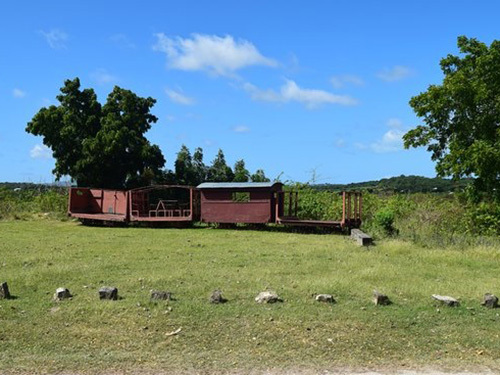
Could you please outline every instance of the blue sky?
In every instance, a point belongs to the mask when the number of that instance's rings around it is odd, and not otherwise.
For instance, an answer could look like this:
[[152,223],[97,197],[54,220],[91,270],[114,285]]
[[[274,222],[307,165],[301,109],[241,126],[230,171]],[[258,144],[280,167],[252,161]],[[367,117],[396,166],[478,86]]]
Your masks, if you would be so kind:
[[306,182],[316,175],[316,182],[343,183],[375,179],[403,174],[434,176],[434,165],[425,149],[403,150],[400,136],[419,123],[408,104],[410,98],[443,79],[438,61],[449,53],[457,54],[456,40],[459,35],[473,36],[488,44],[500,37],[500,3],[496,1],[255,1],[65,1],[5,1],[0,14],[0,181],[52,182],[53,158],[40,139],[25,132],[26,124],[41,107],[57,103],[55,98],[65,79],[79,77],[83,87],[93,87],[102,103],[115,84],[158,100],[152,112],[160,119],[147,134],[148,139],[161,147],[170,169],[181,146],[204,148],[205,163],[210,164],[220,147],[230,165],[242,157],[251,173],[262,167],[271,179],[282,173],[282,179]]

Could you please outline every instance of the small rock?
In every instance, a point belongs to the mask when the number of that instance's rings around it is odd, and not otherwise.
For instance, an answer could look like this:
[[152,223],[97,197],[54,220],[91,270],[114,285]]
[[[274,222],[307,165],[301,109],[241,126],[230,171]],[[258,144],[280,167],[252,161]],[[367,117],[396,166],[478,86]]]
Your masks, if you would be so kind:
[[115,287],[103,287],[99,289],[99,297],[102,301],[102,299],[111,300],[117,300],[118,298],[118,289]]
[[172,293],[167,291],[156,291],[152,290],[151,293],[151,297],[149,297],[153,300],[165,300],[169,301],[172,300]]
[[2,282],[0,285],[0,299],[10,299],[11,297],[8,286],[7,282]]
[[392,303],[387,295],[385,295],[376,290],[374,290],[373,293],[373,301],[375,305],[389,305]]
[[332,295],[328,294],[318,294],[317,296],[316,294],[315,300],[319,302],[331,303],[335,303],[335,300]]
[[227,299],[223,297],[222,292],[221,290],[214,290],[209,299],[210,303],[218,304],[227,302]]
[[458,307],[460,304],[458,300],[452,297],[448,296],[443,296],[434,294],[433,296],[432,294],[432,298],[437,301],[444,305],[451,307]]
[[270,303],[283,302],[283,300],[274,292],[269,291],[265,291],[260,293],[259,294],[254,300],[258,303]]
[[495,295],[488,293],[487,292],[484,296],[483,303],[482,301],[481,305],[490,308],[497,308],[498,306],[498,297],[495,296]]
[[64,299],[68,299],[72,297],[71,293],[70,292],[67,288],[61,287],[59,288],[57,288],[55,293],[53,297],[54,301],[60,301]]

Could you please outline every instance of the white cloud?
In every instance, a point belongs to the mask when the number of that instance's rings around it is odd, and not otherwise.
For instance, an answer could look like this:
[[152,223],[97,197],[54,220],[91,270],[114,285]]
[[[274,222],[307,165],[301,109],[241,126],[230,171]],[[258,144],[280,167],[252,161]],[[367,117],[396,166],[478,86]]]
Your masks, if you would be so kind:
[[389,82],[393,82],[401,80],[408,77],[413,73],[411,69],[407,67],[398,65],[391,68],[387,68],[381,71],[377,74],[377,77],[384,81]]
[[403,142],[402,137],[405,132],[400,129],[391,129],[385,133],[380,140],[376,142],[371,144],[371,148],[374,152],[379,153],[383,153],[399,151],[403,148]]
[[61,49],[66,48],[66,42],[68,41],[69,37],[66,33],[58,29],[52,29],[48,32],[41,30],[39,32],[45,39],[51,48],[56,49]]
[[38,159],[47,159],[51,157],[52,153],[51,149],[44,145],[37,144],[30,150],[30,154],[31,158]]
[[170,89],[165,89],[165,91],[170,100],[175,103],[183,105],[191,105],[195,102],[193,98],[188,97],[181,93],[177,91]]
[[399,129],[403,127],[403,124],[401,120],[397,118],[390,118],[387,122],[387,126],[391,128],[394,128]]
[[336,138],[338,139],[335,139],[334,143],[334,147],[338,148],[342,148],[345,147],[346,143],[344,139],[340,138]]
[[24,98],[26,96],[26,92],[18,88],[14,88],[12,92],[12,95],[16,98]]
[[114,43],[118,46],[123,49],[135,49],[136,45],[132,42],[130,40],[125,34],[118,33],[113,35],[109,38],[110,41]]
[[313,109],[325,104],[337,104],[346,106],[355,105],[357,104],[357,100],[347,95],[336,95],[326,91],[315,89],[306,89],[299,87],[293,80],[287,80],[278,93],[272,89],[262,90],[249,83],[245,83],[243,86],[244,90],[250,94],[252,99],[256,100],[274,102],[298,102],[304,105],[309,109]]
[[153,50],[166,53],[167,59],[167,65],[169,68],[189,71],[205,71],[215,75],[224,76],[233,76],[237,70],[250,66],[256,65],[260,65],[273,67],[277,65],[276,61],[265,57],[261,54],[253,44],[243,39],[235,40],[232,36],[228,35],[221,37],[215,35],[193,34],[191,38],[169,37],[162,33],[155,34],[158,42],[153,46]]
[[333,76],[330,80],[331,84],[332,82],[333,87],[338,89],[343,87],[348,84],[354,85],[356,86],[360,86],[364,85],[364,82],[362,78],[358,76],[354,75],[350,75],[346,74],[347,75],[343,75]]
[[238,125],[233,128],[233,131],[237,133],[246,133],[250,131],[250,128],[244,125]]
[[104,85],[108,84],[115,83],[119,80],[118,79],[117,77],[109,73],[104,69],[97,69],[97,70],[90,74],[91,79],[97,84],[100,85]]
[[387,122],[387,126],[391,128],[384,134],[380,140],[371,144],[370,147],[374,152],[379,153],[395,152],[403,149],[403,142],[402,138],[405,133],[403,128],[403,124],[401,120],[396,118],[390,118]]

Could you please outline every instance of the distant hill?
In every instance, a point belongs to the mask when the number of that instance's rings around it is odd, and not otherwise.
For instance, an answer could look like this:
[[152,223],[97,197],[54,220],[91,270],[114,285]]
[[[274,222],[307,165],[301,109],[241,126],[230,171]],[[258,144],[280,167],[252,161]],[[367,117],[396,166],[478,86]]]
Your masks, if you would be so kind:
[[[472,182],[472,179],[463,179],[456,181],[440,178],[430,178],[410,175],[410,176],[401,175],[401,176],[378,180],[355,183],[343,184],[317,184],[311,185],[314,189],[332,191],[355,190],[366,190],[372,192],[408,192],[412,193],[419,192],[449,192],[462,191],[466,186]],[[64,188],[70,184],[67,182],[52,184],[18,183],[6,182],[0,182],[0,188],[13,189],[19,188],[24,189],[34,189],[38,190],[57,189]]]
[[456,181],[450,179],[438,178],[431,178],[411,175],[409,176],[401,175],[401,176],[371,181],[357,183],[343,184],[316,184],[311,186],[318,190],[338,191],[347,190],[367,190],[371,192],[408,192],[412,193],[419,192],[451,192],[462,191],[474,180],[470,179],[463,179]]

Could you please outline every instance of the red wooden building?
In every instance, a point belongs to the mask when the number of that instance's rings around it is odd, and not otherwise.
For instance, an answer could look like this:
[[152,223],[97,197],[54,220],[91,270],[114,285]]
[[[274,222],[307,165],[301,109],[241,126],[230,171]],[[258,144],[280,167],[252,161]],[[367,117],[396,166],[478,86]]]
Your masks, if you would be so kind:
[[282,191],[283,184],[279,183],[210,183],[201,183],[197,188],[201,191],[201,221],[209,223],[275,223],[277,218],[276,211],[276,201],[277,193]]

